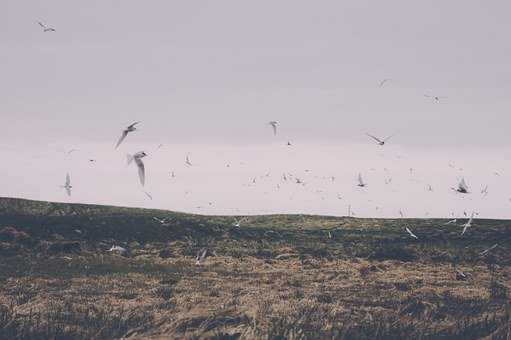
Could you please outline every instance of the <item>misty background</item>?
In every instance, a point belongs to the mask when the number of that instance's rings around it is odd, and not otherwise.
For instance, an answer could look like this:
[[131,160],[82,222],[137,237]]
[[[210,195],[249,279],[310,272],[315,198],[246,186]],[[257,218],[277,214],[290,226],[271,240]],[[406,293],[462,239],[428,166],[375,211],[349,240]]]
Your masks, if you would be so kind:
[[[511,85],[510,3],[470,1],[429,2],[405,1],[181,1],[27,1],[1,0],[0,7],[0,111],[3,127],[0,140],[3,158],[0,195],[47,200],[149,207],[212,214],[304,213],[345,215],[349,204],[357,216],[397,217],[400,209],[408,216],[447,216],[478,211],[481,217],[511,217],[509,114]],[[146,150],[147,187],[141,188],[134,166],[126,167],[126,154]],[[113,148],[123,128],[140,119],[140,131],[131,133],[117,151]],[[470,195],[457,195],[450,189],[464,176],[470,188]],[[383,148],[375,144],[365,133],[383,137],[396,134]],[[69,171],[74,193],[69,199],[61,187]],[[368,183],[368,188],[356,188],[359,171]],[[300,178],[306,185],[283,180],[284,173]],[[267,122],[279,121],[278,135],[274,136]],[[38,21],[55,28],[56,32],[43,33]],[[183,164],[188,153],[194,166]],[[424,95],[441,96],[439,103]],[[479,193],[487,184],[488,196]],[[391,78],[380,88],[381,80]],[[152,194],[151,201],[142,190]]]

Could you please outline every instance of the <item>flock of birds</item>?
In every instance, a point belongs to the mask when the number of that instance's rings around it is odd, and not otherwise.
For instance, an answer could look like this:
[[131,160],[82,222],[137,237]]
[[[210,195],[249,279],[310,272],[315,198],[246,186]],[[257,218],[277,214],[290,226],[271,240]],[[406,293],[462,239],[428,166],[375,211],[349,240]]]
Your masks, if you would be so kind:
[[[127,153],[127,164],[135,163],[137,169],[139,181],[142,187],[145,185],[146,180],[145,165],[142,158],[149,156],[145,151],[139,151],[132,155]],[[137,131],[137,125],[142,123],[138,121],[129,125],[122,130],[120,137],[115,145],[115,150],[119,147],[131,132]],[[461,178],[455,187],[450,188],[454,191],[461,194],[466,194],[470,193],[469,188],[464,178]],[[386,137],[382,138],[367,133],[365,134],[380,146],[384,146],[395,135],[390,135]],[[472,212],[471,216],[462,226],[461,236],[463,236],[472,225],[476,212]],[[64,185],[61,186],[66,192],[70,197],[72,188],[70,175],[67,173]],[[207,255],[208,251],[205,247],[199,251],[196,258],[197,264],[201,264]],[[44,32],[57,32],[54,28],[42,22],[37,22]],[[272,131],[275,137],[278,132],[279,123],[271,120],[268,124]],[[357,186],[362,188],[369,185],[364,180],[361,173],[359,173]],[[441,96],[426,94],[424,96],[436,102],[440,102],[440,100],[446,98]],[[126,249],[119,246],[114,246],[108,251],[115,251],[123,254],[128,253]],[[405,227],[405,230],[412,239],[420,239],[409,227]],[[393,80],[389,78],[385,78],[379,83],[379,87],[386,86],[384,85]],[[163,225],[168,225],[168,221],[154,217],[155,220]],[[185,163],[188,167],[193,165],[188,155],[186,155]],[[245,218],[235,220],[234,226],[239,227]],[[496,244],[481,253],[483,255],[496,248]],[[300,178],[296,177],[294,180],[298,184],[306,185]],[[488,185],[480,193],[485,196],[488,194]],[[458,223],[456,218],[447,222],[446,225]],[[349,206],[349,216],[355,215]],[[148,198],[152,199],[152,197],[148,192],[144,191]],[[389,179],[384,181],[387,185],[392,179]],[[432,186],[428,185],[428,190],[433,191]],[[171,171],[171,177],[175,177],[174,171]],[[284,174],[282,179],[287,180],[286,174]],[[291,146],[291,142],[289,140],[286,145]],[[78,150],[74,149],[67,153],[71,153]],[[256,183],[256,178],[253,178],[252,183]],[[400,211],[401,218],[405,215]],[[335,177],[331,176],[331,180],[334,181]],[[414,170],[410,168],[410,174]],[[93,162],[94,158],[89,160]],[[339,194],[337,198],[341,199]]]

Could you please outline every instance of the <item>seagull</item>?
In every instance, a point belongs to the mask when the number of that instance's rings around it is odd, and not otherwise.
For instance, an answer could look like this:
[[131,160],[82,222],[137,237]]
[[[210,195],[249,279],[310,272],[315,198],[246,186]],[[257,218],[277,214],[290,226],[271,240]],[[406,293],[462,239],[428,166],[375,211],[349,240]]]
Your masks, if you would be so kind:
[[146,185],[145,184],[145,167],[142,158],[147,156],[147,155],[144,151],[140,151],[133,155],[127,155],[127,162],[128,166],[134,160],[138,168],[139,179],[142,186]]
[[74,152],[79,151],[78,149],[72,149],[68,151],[68,154],[70,154]]
[[374,139],[377,143],[379,145],[384,146],[387,141],[388,140],[392,137],[394,136],[392,135],[391,135],[383,139],[381,139],[372,135],[368,133],[366,133],[366,135]]
[[416,239],[418,239],[418,237],[407,227],[405,227],[405,229],[411,237],[412,237]]
[[203,261],[204,261],[207,256],[208,250],[207,248],[202,248],[197,252],[196,259],[196,265],[201,265]]
[[446,97],[440,97],[440,96],[426,95],[425,93],[424,97],[431,98],[435,101],[438,102],[439,102],[441,98],[448,98]]
[[462,271],[458,269],[457,269],[455,265],[453,265],[454,267],[455,274],[456,280],[466,280],[468,278],[466,274]]
[[147,192],[148,191],[143,191],[147,197],[151,200],[153,200],[153,199],[152,195]]
[[485,196],[488,194],[488,185],[486,185],[484,189],[481,190],[481,195],[482,193],[484,197]]
[[246,221],[246,217],[244,217],[240,219],[239,220],[235,218],[235,223],[232,225],[239,228],[241,224],[241,221],[242,223],[245,219]]
[[468,187],[463,177],[458,184],[458,188],[451,188],[451,189],[460,193],[464,193],[464,194],[468,193]]
[[136,131],[137,129],[135,126],[141,122],[135,122],[124,129],[119,140],[118,141],[115,147],[116,148],[120,147],[119,146],[130,132]]
[[402,210],[399,210],[399,215],[400,213],[401,218],[404,218],[404,214]]
[[361,173],[359,173],[358,176],[358,180],[359,184],[357,186],[361,187],[365,187],[367,184],[368,183],[364,183],[362,177]]
[[56,30],[54,28],[47,26],[43,23],[42,22],[38,22],[39,25],[43,28],[43,32],[55,32]]
[[188,155],[186,155],[185,164],[189,166],[192,166],[192,164],[190,160]]
[[268,124],[272,127],[274,135],[278,134],[277,133],[277,128],[278,122],[276,121],[270,121]]
[[386,78],[382,80],[379,84],[379,86],[380,88],[384,86],[386,82],[387,82],[392,80],[390,78]]
[[111,245],[113,246],[107,251],[112,252],[113,252],[117,253],[122,256],[127,257],[129,254],[127,249],[120,246],[115,245]]
[[169,222],[165,219],[160,219],[156,217],[153,217],[153,221],[154,220],[161,224],[162,225],[168,226],[169,224]]
[[469,226],[470,228],[473,220],[474,215],[474,211],[471,215],[470,219],[462,226],[464,227],[462,232],[461,235],[463,236],[466,231],[468,228]]
[[497,243],[493,245],[489,248],[480,253],[481,256],[483,256],[490,252],[491,250],[495,249],[498,245]]
[[65,184],[61,187],[64,188],[65,188],[68,196],[71,196],[71,191],[72,187],[71,185],[70,176],[68,172],[66,175],[66,179]]
[[453,219],[445,223],[445,225],[454,224],[457,222],[457,219],[455,219],[457,218]]
[[431,185],[428,185],[428,191],[432,192],[433,190],[433,189]]
[[288,141],[287,144],[287,146],[292,146],[292,145],[290,141]]

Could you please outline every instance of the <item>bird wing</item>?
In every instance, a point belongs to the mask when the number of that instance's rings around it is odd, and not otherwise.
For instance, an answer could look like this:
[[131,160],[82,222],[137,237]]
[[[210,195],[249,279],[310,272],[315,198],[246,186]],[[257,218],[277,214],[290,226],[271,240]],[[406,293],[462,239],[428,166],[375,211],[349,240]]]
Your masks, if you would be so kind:
[[391,79],[384,79],[380,82],[379,87],[382,87],[386,82],[390,80]]
[[383,141],[380,139],[368,133],[366,133],[366,135],[372,138],[378,142],[378,143],[382,143]]
[[66,175],[66,181],[65,185],[68,186],[70,185],[70,176],[68,172]]
[[38,23],[42,28],[46,28],[46,27],[42,22],[38,22]]
[[140,158],[136,157],[138,158],[134,158],[136,164],[138,168],[138,172],[141,185],[144,186],[145,184],[145,167],[143,162]]
[[136,125],[140,123],[140,121],[136,121],[138,122],[135,122],[127,127],[129,128],[127,129],[135,127]]
[[272,126],[272,127],[274,135],[278,134],[277,133],[277,126],[276,122],[273,122],[269,124]]
[[408,233],[414,238],[418,239],[418,237],[407,227],[405,228]]
[[359,184],[363,185],[364,184],[363,181],[361,174],[362,173],[359,173],[358,178]]
[[396,135],[394,134],[391,135],[387,137],[382,141],[386,142],[387,141],[394,136]]
[[467,191],[468,191],[468,187],[464,179],[465,178],[462,178],[459,184],[459,187],[464,190]]
[[126,137],[128,134],[128,130],[123,130],[122,134],[117,143],[115,147],[116,149],[119,146]]
[[65,187],[68,196],[71,196],[71,188],[66,186],[66,189]]

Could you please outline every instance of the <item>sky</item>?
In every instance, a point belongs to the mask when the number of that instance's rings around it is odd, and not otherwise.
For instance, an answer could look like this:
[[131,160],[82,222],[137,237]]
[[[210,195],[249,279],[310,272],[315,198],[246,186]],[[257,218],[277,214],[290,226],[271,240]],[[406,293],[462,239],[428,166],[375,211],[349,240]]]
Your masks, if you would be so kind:
[[[511,218],[511,142],[508,131],[511,121],[511,44],[506,34],[511,31],[510,2],[455,1],[223,1],[52,1],[1,0],[0,7],[0,115],[3,125],[0,141],[4,162],[0,184],[0,196],[69,202],[106,204],[166,209],[207,214],[236,214],[287,213],[345,215],[349,206],[359,217],[397,217],[400,210],[408,217],[447,217],[477,211],[480,217]],[[147,184],[141,188],[134,165],[126,166],[126,154],[146,150]],[[123,128],[138,120],[140,130],[131,133],[117,150],[113,148]],[[471,192],[465,196],[450,190],[464,177]],[[69,171],[74,191],[69,198],[61,187]],[[394,135],[384,147],[377,145],[365,133],[382,137]],[[367,188],[356,187],[358,172],[367,180]],[[274,136],[268,121],[279,121],[278,134]],[[37,21],[55,28],[56,32],[43,32]],[[184,165],[185,155],[190,155],[193,166]],[[438,102],[424,95],[441,97]],[[488,195],[480,194],[488,185]]]

